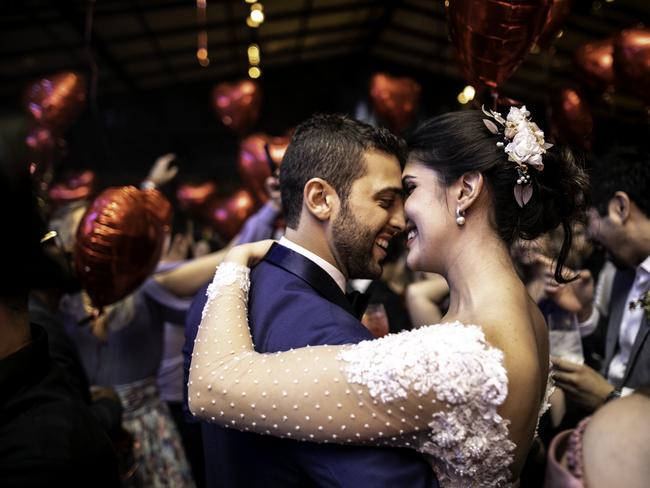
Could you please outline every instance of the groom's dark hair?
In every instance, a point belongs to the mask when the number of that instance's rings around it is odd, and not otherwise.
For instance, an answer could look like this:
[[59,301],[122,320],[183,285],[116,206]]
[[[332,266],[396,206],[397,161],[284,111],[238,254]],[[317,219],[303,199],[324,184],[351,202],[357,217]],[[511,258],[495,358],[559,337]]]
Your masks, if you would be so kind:
[[407,153],[404,141],[383,128],[378,128],[341,114],[316,114],[297,127],[283,159],[280,172],[280,181],[282,204],[287,227],[296,229],[299,223],[302,208],[304,185],[312,178],[322,178],[332,186],[345,206],[353,182],[366,174],[367,168],[363,153],[370,150],[377,150],[396,157],[401,167],[405,164]]

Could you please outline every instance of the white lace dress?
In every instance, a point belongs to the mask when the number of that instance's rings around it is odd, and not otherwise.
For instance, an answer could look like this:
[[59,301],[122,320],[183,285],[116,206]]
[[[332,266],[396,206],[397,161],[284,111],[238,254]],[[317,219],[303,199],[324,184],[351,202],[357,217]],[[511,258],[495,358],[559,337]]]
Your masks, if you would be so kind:
[[231,263],[223,263],[208,290],[208,299],[194,348],[189,381],[190,407],[196,416],[232,428],[306,441],[342,443],[365,443],[413,448],[427,456],[442,486],[469,487],[507,486],[512,477],[509,471],[515,446],[508,438],[508,423],[496,412],[507,396],[507,375],[503,363],[503,352],[489,345],[480,327],[458,323],[437,324],[349,346],[314,346],[279,353],[263,354],[255,353],[247,322],[248,269]]

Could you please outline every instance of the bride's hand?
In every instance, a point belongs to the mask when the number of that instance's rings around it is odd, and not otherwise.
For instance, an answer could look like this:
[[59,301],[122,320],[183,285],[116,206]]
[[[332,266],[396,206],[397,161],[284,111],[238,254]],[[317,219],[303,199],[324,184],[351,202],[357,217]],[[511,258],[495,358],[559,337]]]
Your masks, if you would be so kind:
[[226,255],[223,262],[233,262],[250,268],[259,262],[266,255],[274,241],[269,239],[261,241],[239,245],[232,248]]

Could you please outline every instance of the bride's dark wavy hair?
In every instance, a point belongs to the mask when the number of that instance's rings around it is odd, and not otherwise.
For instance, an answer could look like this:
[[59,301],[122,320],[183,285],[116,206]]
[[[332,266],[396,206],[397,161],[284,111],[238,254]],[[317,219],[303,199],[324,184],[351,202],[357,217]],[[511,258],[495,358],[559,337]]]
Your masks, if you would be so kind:
[[555,146],[549,149],[543,156],[544,170],[540,172],[532,170],[533,196],[523,208],[517,204],[513,191],[518,177],[515,163],[509,161],[503,147],[496,146],[499,139],[488,130],[482,121],[486,117],[480,110],[447,113],[431,119],[416,129],[408,139],[409,160],[414,160],[436,171],[445,185],[449,186],[465,173],[475,171],[482,173],[490,191],[493,209],[491,224],[501,238],[509,247],[516,238],[531,240],[561,225],[564,231],[564,238],[557,260],[555,279],[559,282],[571,281],[562,275],[562,269],[572,244],[572,224],[577,221],[584,221],[588,183],[586,172],[568,148]]

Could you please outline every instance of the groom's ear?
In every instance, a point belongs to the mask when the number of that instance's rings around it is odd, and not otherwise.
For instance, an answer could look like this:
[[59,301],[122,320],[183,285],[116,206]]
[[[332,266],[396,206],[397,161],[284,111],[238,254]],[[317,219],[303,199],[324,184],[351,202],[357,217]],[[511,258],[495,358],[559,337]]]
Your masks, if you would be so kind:
[[333,187],[324,180],[320,178],[312,178],[305,184],[303,198],[304,205],[311,214],[317,219],[322,221],[329,220],[333,213],[335,205],[338,205],[338,196]]
[[456,197],[455,205],[463,211],[467,211],[476,201],[479,197],[482,191],[484,184],[483,174],[477,171],[472,171],[463,174],[456,182],[454,186],[455,197]]

